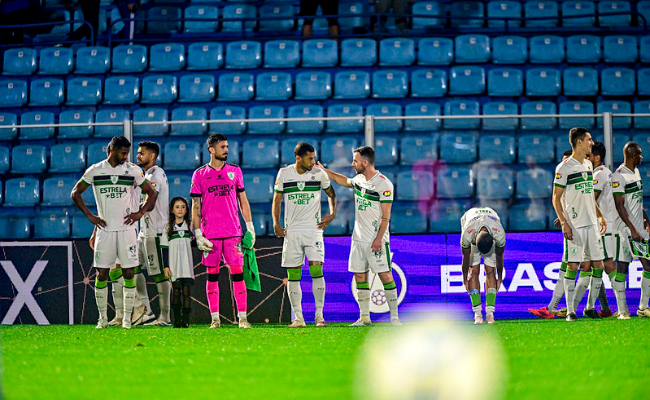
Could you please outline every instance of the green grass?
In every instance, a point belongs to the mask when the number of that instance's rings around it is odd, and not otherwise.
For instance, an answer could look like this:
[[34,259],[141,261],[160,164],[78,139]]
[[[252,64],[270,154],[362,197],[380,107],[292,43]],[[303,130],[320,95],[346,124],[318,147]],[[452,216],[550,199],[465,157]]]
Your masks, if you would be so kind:
[[[307,398],[348,399],[353,397],[354,363],[359,349],[370,331],[401,329],[378,324],[369,329],[330,324],[327,328],[289,329],[283,326],[257,326],[252,330],[243,331],[230,326],[214,331],[201,324],[184,330],[153,327],[137,327],[127,332],[117,328],[95,331],[92,326],[3,326],[0,330],[2,353],[2,388],[6,399],[97,398],[98,392],[116,399],[247,398]],[[469,324],[462,324],[464,329],[493,331],[500,340],[508,359],[509,379],[505,395],[509,399],[647,399],[649,395],[643,384],[650,366],[648,335],[650,321],[634,318],[628,321],[607,320],[599,321],[583,320],[570,324],[562,320],[529,320],[501,321],[496,325],[475,327]]]

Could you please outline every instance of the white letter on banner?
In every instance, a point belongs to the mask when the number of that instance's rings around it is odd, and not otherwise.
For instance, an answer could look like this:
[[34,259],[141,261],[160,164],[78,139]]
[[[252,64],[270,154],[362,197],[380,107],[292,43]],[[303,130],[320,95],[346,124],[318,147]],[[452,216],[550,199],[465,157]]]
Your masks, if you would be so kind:
[[641,289],[641,282],[640,284],[643,269],[640,261],[636,260],[629,264],[628,275],[628,289]]
[[[462,265],[441,265],[441,293],[466,293],[466,290],[463,284],[462,273]],[[451,286],[453,282],[455,285]]]
[[[543,289],[541,284],[531,263],[522,263],[518,265],[512,280],[511,285],[508,290],[510,292],[514,292],[521,286],[528,286],[532,287],[536,291],[542,291]],[[525,272],[529,278],[523,278]]]
[[28,308],[39,325],[49,325],[49,322],[33,296],[32,291],[38,280],[47,266],[48,261],[40,260],[35,263],[26,280],[23,282],[21,277],[17,270],[11,261],[0,261],[0,263],[16,289],[17,293],[12,304],[9,309],[5,317],[1,323],[6,325],[10,325],[14,323],[23,305]]
[[559,276],[559,272],[562,262],[552,262],[554,263],[547,264],[544,269],[544,276],[549,279],[544,280],[544,285],[547,289],[552,291],[555,287]]

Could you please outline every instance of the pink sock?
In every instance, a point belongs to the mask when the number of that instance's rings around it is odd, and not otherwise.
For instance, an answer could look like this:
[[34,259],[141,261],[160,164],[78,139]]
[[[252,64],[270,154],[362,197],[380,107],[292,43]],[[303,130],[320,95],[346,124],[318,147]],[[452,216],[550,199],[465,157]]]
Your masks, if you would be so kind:
[[[233,278],[233,291],[236,302],[238,312],[247,312],[247,289],[245,283],[243,279],[243,266],[231,266],[230,269],[231,275]],[[236,281],[234,279],[237,279],[237,276],[241,277],[242,280]]]
[[[207,297],[210,313],[219,313],[219,281],[213,282],[208,280],[206,283],[206,289]],[[211,274],[218,273],[218,268],[212,267],[207,268],[209,276]]]

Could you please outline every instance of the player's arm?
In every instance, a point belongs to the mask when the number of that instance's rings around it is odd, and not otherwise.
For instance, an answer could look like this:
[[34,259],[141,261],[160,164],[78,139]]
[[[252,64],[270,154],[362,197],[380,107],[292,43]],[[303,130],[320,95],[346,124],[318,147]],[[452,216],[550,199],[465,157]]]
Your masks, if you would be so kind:
[[645,209],[643,209],[644,227],[649,234],[650,232],[650,222],[648,219]]
[[633,240],[638,241],[642,240],[640,233],[636,229],[630,220],[629,215],[625,207],[625,195],[616,193],[614,195],[614,201],[616,209],[622,221],[627,225],[630,230],[631,235]]
[[87,190],[90,185],[81,178],[76,184],[71,193],[71,198],[74,203],[79,209],[88,219],[93,225],[101,227],[106,227],[106,222],[98,216],[94,215],[87,206],[81,195]]
[[97,228],[98,227],[94,226],[93,231],[89,240],[89,244],[91,249],[94,250],[95,241],[96,237]]
[[192,224],[197,246],[201,251],[208,252],[210,251],[213,245],[212,242],[205,238],[200,228],[201,226],[201,219],[202,217],[201,212],[202,204],[200,194],[191,191],[192,205]]
[[503,277],[503,273],[504,263],[503,259],[505,247],[503,247],[495,246],[496,263],[497,277],[497,288],[496,286],[497,291],[499,290],[502,283]]
[[152,210],[155,204],[158,194],[149,181],[144,180],[140,187],[145,194],[147,195],[147,199],[144,204],[142,204],[137,212],[129,214],[125,218],[125,224],[131,225],[140,220],[147,211]]
[[280,222],[281,206],[282,199],[284,194],[280,192],[274,192],[274,196],[272,202],[272,217],[274,230],[276,237],[284,237],[286,234],[286,230],[282,226]]
[[376,237],[373,242],[370,249],[374,252],[380,251],[383,245],[384,245],[383,240],[384,235],[388,227],[391,215],[392,202],[381,202],[381,209],[382,213],[378,231]]
[[597,202],[595,204],[596,210],[596,214],[601,227],[600,234],[604,235],[607,229],[607,225],[603,214]]
[[461,266],[463,277],[463,282],[466,289],[469,293],[468,279],[468,275],[470,267],[471,257],[471,245],[466,248],[461,246],[462,254],[462,261]]
[[329,210],[329,214],[322,217],[320,222],[317,224],[318,229],[324,230],[334,219],[336,217],[337,205],[337,199],[335,191],[331,184],[325,191],[328,197]]
[[572,231],[566,219],[562,206],[561,199],[564,192],[564,187],[554,185],[553,190],[552,199],[552,203],[561,225],[563,234],[566,239],[571,240],[573,239]]
[[328,175],[329,179],[344,187],[346,187],[351,188],[352,186],[351,181],[345,176],[341,174],[332,171],[325,168],[319,161],[315,166],[321,169]]

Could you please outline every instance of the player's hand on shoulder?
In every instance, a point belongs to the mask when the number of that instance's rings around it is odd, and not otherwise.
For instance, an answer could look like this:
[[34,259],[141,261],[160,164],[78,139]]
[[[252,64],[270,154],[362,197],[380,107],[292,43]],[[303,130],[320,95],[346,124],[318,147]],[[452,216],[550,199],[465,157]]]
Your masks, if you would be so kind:
[[335,216],[336,215],[329,214],[324,216],[323,216],[321,220],[317,225],[317,228],[321,230],[323,230],[334,220]]
[[284,237],[286,234],[286,229],[285,229],[279,224],[274,224],[274,232],[277,237]]
[[89,221],[94,225],[99,227],[104,228],[107,226],[106,222],[101,218],[100,217],[95,215],[91,215],[89,218]]

